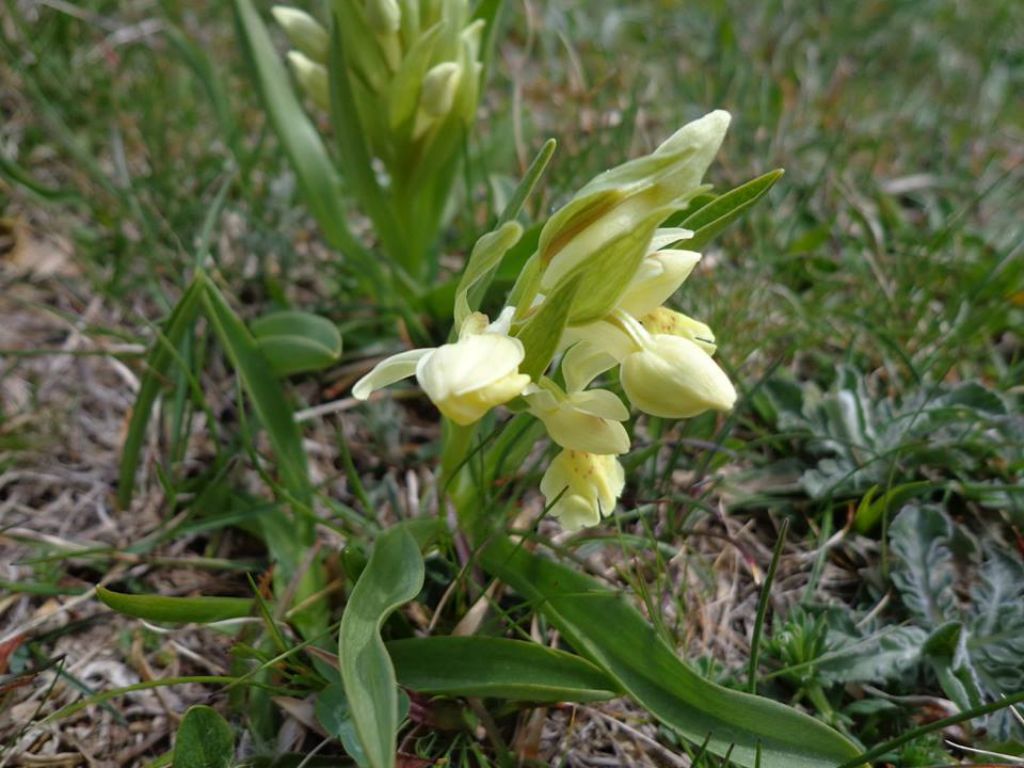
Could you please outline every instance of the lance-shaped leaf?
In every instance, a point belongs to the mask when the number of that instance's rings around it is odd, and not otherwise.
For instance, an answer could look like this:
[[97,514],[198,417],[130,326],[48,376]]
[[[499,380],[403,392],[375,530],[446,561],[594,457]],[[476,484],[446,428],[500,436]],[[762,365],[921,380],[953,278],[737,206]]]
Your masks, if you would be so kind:
[[219,290],[207,276],[201,278],[205,286],[203,301],[207,315],[217,338],[225,350],[260,421],[266,431],[277,460],[282,482],[294,498],[307,504],[312,496],[312,487],[309,480],[306,457],[298,428],[291,416],[292,410],[266,358],[250,333]]
[[235,0],[235,12],[239,34],[256,76],[256,82],[272,126],[282,145],[294,170],[305,201],[329,243],[360,264],[360,274],[371,276],[376,282],[381,280],[380,264],[369,256],[348,228],[342,203],[340,178],[317,130],[305,113],[291,85],[288,74],[273,46],[265,24],[249,0]]
[[522,235],[522,227],[516,222],[510,221],[505,223],[497,229],[480,237],[474,247],[458,285],[455,298],[454,315],[454,328],[460,328],[466,318],[478,305],[479,299],[502,259],[509,249],[517,243]]
[[526,319],[520,327],[513,327],[513,335],[520,339],[525,349],[525,357],[519,367],[519,373],[525,373],[535,380],[544,372],[554,356],[573,307],[581,282],[578,277],[561,285],[552,295],[548,296],[533,315]]
[[177,357],[176,350],[195,321],[200,308],[204,287],[202,279],[194,279],[172,312],[147,357],[145,368],[136,401],[133,407],[121,455],[118,485],[118,506],[124,510],[130,505],[141,451],[152,410],[160,389]]
[[122,614],[146,620],[173,623],[208,623],[249,616],[252,612],[253,601],[248,598],[208,596],[192,597],[177,597],[148,594],[128,594],[111,591],[103,587],[97,587],[97,597],[110,608]]
[[591,578],[541,556],[526,551],[506,537],[498,536],[486,543],[479,554],[482,566],[530,600],[562,633],[567,641],[655,716],[695,744],[704,744],[713,754],[726,755],[738,765],[766,768],[829,768],[856,757],[859,750],[841,734],[809,716],[771,700],[723,688],[704,679],[683,663],[635,608],[618,595]]
[[387,645],[400,685],[417,691],[454,696],[492,697],[534,702],[576,701],[581,702],[604,700],[620,695],[619,687],[594,665],[578,656],[529,642],[498,638],[469,636],[465,637],[431,637],[393,641]]
[[421,589],[424,578],[424,565],[416,540],[404,526],[398,525],[384,532],[376,541],[373,552],[353,591],[342,617],[339,640],[339,658],[342,681],[356,733],[371,768],[394,768],[399,711],[395,671],[380,634],[382,623],[396,608],[414,598]]
[[761,199],[784,174],[783,169],[777,169],[747,182],[721,195],[684,218],[679,226],[694,232],[693,237],[687,240],[685,247],[691,250],[699,251],[730,224],[741,216]]

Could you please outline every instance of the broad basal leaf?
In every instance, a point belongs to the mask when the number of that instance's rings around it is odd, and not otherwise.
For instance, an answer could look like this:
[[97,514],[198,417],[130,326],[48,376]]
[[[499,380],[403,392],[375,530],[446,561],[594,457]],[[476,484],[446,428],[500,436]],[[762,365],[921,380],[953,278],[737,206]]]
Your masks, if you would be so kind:
[[829,768],[858,756],[858,749],[840,734],[819,721],[771,700],[729,690],[703,679],[679,659],[641,615],[620,596],[589,577],[540,556],[525,551],[507,538],[499,535],[484,546],[479,557],[485,568],[520,592],[561,631],[566,640],[661,721],[695,744],[707,743],[707,749],[718,755],[730,754],[730,759],[740,765],[767,768]]
[[298,373],[320,370],[336,363],[342,354],[342,337],[336,325],[328,319],[307,312],[288,310],[266,314],[252,322],[250,328],[261,350],[278,376],[288,376]]
[[471,636],[415,638],[388,643],[387,648],[395,667],[399,683],[405,687],[422,692],[455,696],[494,697],[534,702],[585,701],[605,700],[620,694],[616,685],[596,667],[580,657],[533,643],[497,638]]
[[339,641],[339,658],[342,681],[352,721],[369,765],[373,768],[394,768],[399,711],[397,683],[393,666],[380,634],[381,625],[392,611],[418,594],[424,581],[423,561],[416,539],[400,524],[384,532],[376,541],[373,552],[354,589],[342,617]]

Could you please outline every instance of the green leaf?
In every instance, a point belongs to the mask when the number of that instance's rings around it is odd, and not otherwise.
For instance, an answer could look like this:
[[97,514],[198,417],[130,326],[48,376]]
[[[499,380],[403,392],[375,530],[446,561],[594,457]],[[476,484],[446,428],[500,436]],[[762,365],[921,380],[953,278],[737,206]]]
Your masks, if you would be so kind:
[[118,485],[118,504],[121,509],[128,509],[133,494],[136,474],[146,431],[155,401],[172,365],[177,359],[176,350],[195,321],[199,310],[205,285],[201,279],[194,279],[180,299],[165,324],[148,355],[138,394],[132,410],[121,455]]
[[189,708],[181,722],[176,737],[172,763],[175,768],[227,768],[234,763],[234,734],[229,724],[214,710],[208,706],[196,705]]
[[546,169],[557,146],[556,139],[549,138],[544,144],[534,159],[513,193],[507,205],[499,218],[499,225],[515,220],[519,215],[527,199],[529,198]]
[[[312,545],[314,535],[308,508],[313,496],[301,435],[292,415],[292,409],[278,380],[255,340],[210,279],[203,276],[206,288],[203,299],[209,321],[238,375],[241,385],[266,432],[277,461],[280,479],[293,510],[290,527],[284,518],[267,516],[264,525],[275,525],[280,532],[264,538],[281,566],[275,573],[277,587],[284,590],[302,566],[307,548]],[[327,606],[322,598],[293,614],[292,620],[307,639],[321,632],[327,624]],[[322,591],[324,581],[322,569],[315,562],[301,572],[295,592],[296,604]]]
[[618,595],[591,578],[517,546],[508,537],[494,537],[480,552],[482,566],[530,600],[580,653],[587,657],[651,713],[696,745],[706,743],[710,753],[729,756],[738,765],[768,768],[830,768],[857,755],[858,749],[842,735],[809,716],[771,700],[723,688],[704,679],[680,661],[639,612]]
[[581,284],[581,278],[578,276],[561,285],[554,293],[546,298],[534,315],[528,318],[513,334],[524,344],[525,356],[518,372],[528,374],[535,380],[545,371],[556,351],[573,307],[574,301]]
[[339,641],[339,658],[342,681],[359,741],[372,768],[393,768],[395,764],[396,734],[399,723],[398,693],[394,669],[380,634],[382,623],[396,608],[414,598],[421,589],[424,578],[423,560],[415,538],[399,524],[382,533],[376,542],[370,560],[353,590],[341,621]]
[[484,235],[476,242],[456,290],[454,312],[454,328],[459,329],[468,315],[477,308],[488,283],[493,276],[505,254],[518,242],[523,232],[521,225],[513,221],[508,221],[495,230]]
[[916,497],[924,495],[936,489],[935,484],[929,481],[914,481],[897,485],[878,496],[879,486],[872,486],[858,505],[854,519],[855,528],[859,533],[868,534],[880,523],[887,511],[900,508]]
[[922,646],[927,638],[927,632],[918,626],[887,626],[876,633],[864,638],[857,636],[853,627],[849,633],[830,629],[828,635],[830,643],[839,640],[838,648],[829,651],[822,659],[817,668],[823,679],[830,683],[865,682],[880,683],[897,677],[920,662]]
[[97,597],[106,605],[119,613],[146,620],[173,623],[208,623],[249,616],[252,612],[253,600],[246,598],[205,596],[197,597],[175,597],[156,595],[143,595],[119,593],[102,587],[97,587]]
[[400,685],[422,692],[455,696],[493,697],[535,702],[575,701],[580,702],[604,700],[620,695],[617,686],[595,666],[578,656],[529,642],[487,637],[431,637],[393,641],[387,645]]
[[341,741],[343,747],[350,757],[360,766],[368,766],[368,761],[357,736],[347,700],[344,691],[339,683],[331,683],[317,694],[314,711],[318,720],[328,733]]
[[931,662],[933,669],[946,696],[955,703],[962,712],[984,704],[985,699],[978,679],[967,651],[968,633],[960,621],[951,621],[937,628],[926,641],[922,648],[923,655]]
[[373,222],[375,231],[391,259],[407,268],[419,266],[410,261],[419,255],[406,248],[401,234],[412,225],[407,221],[404,228],[399,222],[377,179],[353,90],[344,49],[345,44],[340,29],[345,23],[347,10],[343,4],[335,4],[331,30],[331,46],[329,55],[331,118],[336,138],[336,143],[346,178],[353,188],[355,195]]
[[342,337],[336,325],[327,319],[311,313],[290,310],[270,313],[259,318],[251,323],[251,330],[261,350],[279,376],[286,376],[298,373],[320,370],[336,363],[342,353]]
[[265,25],[250,0],[235,0],[234,7],[239,34],[256,76],[256,82],[272,126],[288,157],[307,205],[331,246],[339,249],[348,257],[359,261],[360,273],[369,275],[378,283],[381,279],[381,271],[378,263],[370,257],[348,228],[341,199],[341,182],[319,133],[305,113],[291,85],[287,71],[279,59]]
[[222,294],[208,277],[202,276],[205,287],[203,302],[213,330],[239,376],[242,386],[249,398],[261,423],[264,427],[278,461],[282,482],[294,499],[308,504],[312,497],[312,487],[309,480],[306,458],[299,430],[292,417],[292,410],[278,381],[254,338],[231,308]]
[[730,224],[742,215],[765,195],[784,173],[783,169],[776,169],[764,175],[747,182],[719,196],[684,218],[680,225],[695,232],[693,238],[685,241],[685,248],[699,251]]
[[903,508],[891,524],[889,532],[891,550],[896,559],[891,576],[905,605],[912,615],[935,627],[955,617],[956,598],[954,592],[955,566],[952,552],[949,545],[953,531],[951,522],[941,509],[911,505]]

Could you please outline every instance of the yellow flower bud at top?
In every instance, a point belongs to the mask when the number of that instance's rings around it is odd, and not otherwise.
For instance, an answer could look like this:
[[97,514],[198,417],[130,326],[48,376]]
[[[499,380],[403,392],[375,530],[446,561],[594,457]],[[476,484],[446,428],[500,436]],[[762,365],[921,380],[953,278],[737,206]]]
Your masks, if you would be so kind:
[[557,517],[566,530],[576,530],[599,523],[602,517],[612,513],[625,484],[625,474],[622,466],[615,457],[571,450],[562,450],[550,464],[541,481],[540,487],[552,514]]
[[288,61],[299,85],[313,100],[318,106],[324,109],[329,109],[330,103],[328,76],[326,68],[322,65],[315,62],[302,53],[293,50],[288,53]]
[[324,64],[327,58],[329,47],[329,36],[326,30],[319,22],[306,12],[294,7],[278,5],[271,9],[275,19],[285,32],[290,42],[301,52],[316,62]]
[[681,336],[658,334],[645,339],[641,349],[626,356],[621,365],[620,380],[631,403],[640,410],[652,415],[667,418],[689,418],[709,410],[729,411],[733,406],[738,395],[728,377],[709,355],[694,342]]
[[682,127],[651,154],[626,163],[599,175],[581,189],[570,202],[552,215],[542,229],[538,244],[538,256],[544,267],[539,290],[551,294],[561,285],[577,277],[581,280],[570,316],[570,324],[579,324],[599,319],[615,307],[643,260],[659,224],[675,210],[682,209],[692,197],[702,190],[701,179],[723,140],[729,121],[728,113],[717,111]]
[[678,336],[689,339],[698,345],[709,355],[713,355],[717,349],[713,332],[709,326],[684,314],[665,307],[660,307],[638,318],[649,334],[664,334]]

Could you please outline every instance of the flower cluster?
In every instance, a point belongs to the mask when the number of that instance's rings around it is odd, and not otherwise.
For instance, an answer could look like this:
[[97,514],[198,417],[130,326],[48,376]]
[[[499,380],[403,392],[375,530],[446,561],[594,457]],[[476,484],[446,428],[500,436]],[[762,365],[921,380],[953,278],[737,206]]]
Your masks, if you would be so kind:
[[[600,375],[618,366],[620,385],[633,408],[663,418],[688,418],[709,410],[731,410],[737,395],[729,379],[713,359],[716,348],[713,332],[705,324],[665,306],[700,260],[700,254],[680,248],[693,234],[683,229],[658,226],[702,190],[701,179],[720,145],[729,121],[729,114],[718,111],[683,127],[650,155],[603,173],[587,185],[543,226],[537,250],[512,291],[514,306],[507,306],[494,323],[477,311],[464,315],[456,341],[437,348],[404,352],[382,362],[356,384],[353,395],[364,400],[372,391],[412,374],[443,414],[461,426],[474,423],[493,407],[516,400],[543,423],[551,439],[562,449],[546,470],[540,486],[553,512],[568,530],[596,524],[613,510],[624,485],[624,471],[617,457],[629,451],[630,439],[623,425],[631,411],[613,391],[590,386]],[[527,375],[522,369],[545,332],[556,334],[551,353]],[[560,361],[561,383],[546,373],[552,359]],[[556,315],[564,319],[556,329],[540,327]],[[566,303],[557,314],[545,310],[560,302]]]
[[[481,70],[480,49],[484,21],[470,21],[468,0],[338,0],[336,18],[343,60],[349,76],[360,124],[374,156],[379,158],[394,178],[439,152],[448,154],[459,149],[450,141],[451,127],[471,125],[477,105]],[[329,32],[307,12],[289,6],[276,6],[272,12],[294,47],[288,57],[294,76],[307,95],[323,109],[329,108]]]

